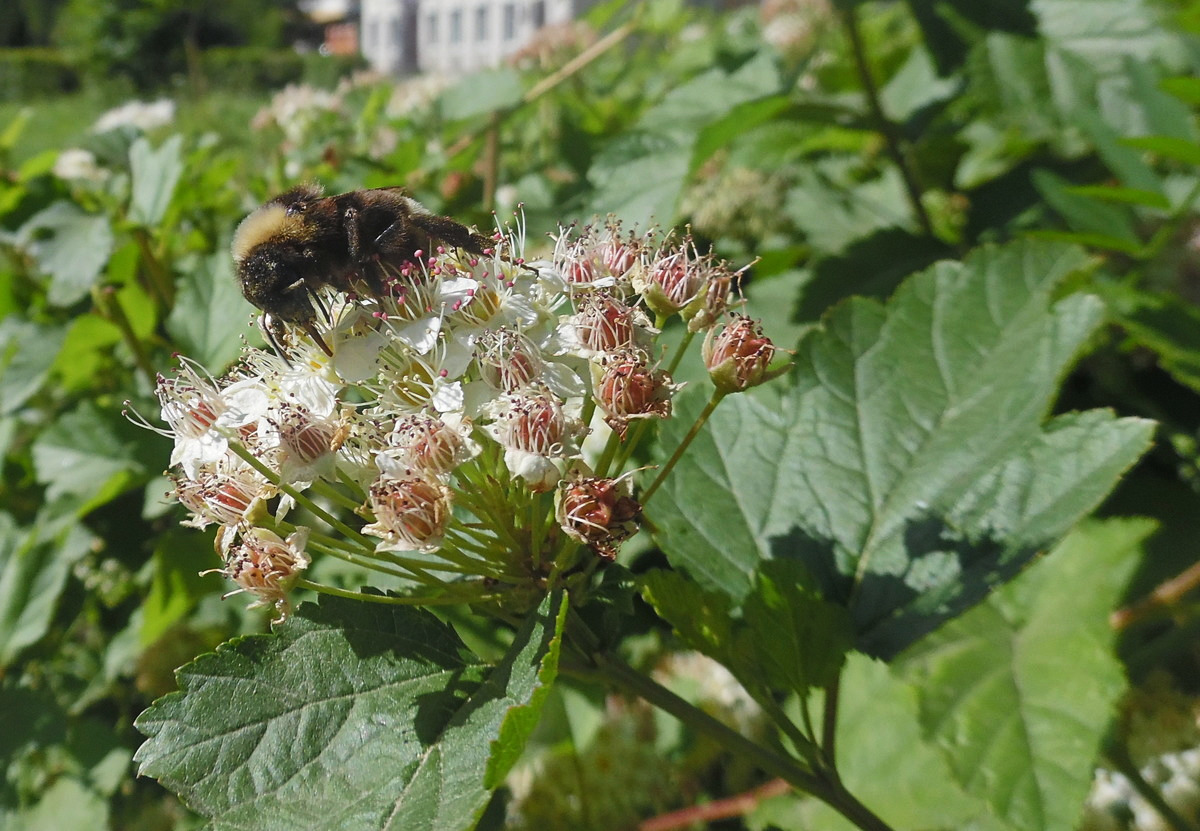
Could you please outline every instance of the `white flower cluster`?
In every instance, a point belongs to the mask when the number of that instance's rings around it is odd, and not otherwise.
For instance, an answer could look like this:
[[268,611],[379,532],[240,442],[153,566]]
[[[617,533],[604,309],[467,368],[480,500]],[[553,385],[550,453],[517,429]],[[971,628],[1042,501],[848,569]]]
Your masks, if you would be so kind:
[[[638,301],[644,299],[661,324],[670,314],[681,313],[693,331],[711,327],[722,315],[735,274],[683,241],[630,235],[612,223],[558,236],[552,259],[526,264],[523,228],[495,234],[496,248],[483,258],[445,250],[419,252],[417,261],[384,265],[386,290],[376,297],[325,289],[315,299],[320,343],[300,332],[289,332],[281,354],[250,348],[232,371],[218,380],[184,358],[174,378],[161,378],[157,389],[165,431],[176,442],[171,460],[177,498],[192,514],[189,525],[221,525],[217,540],[226,575],[283,614],[287,594],[308,562],[305,546],[445,591],[448,579],[480,578],[475,586],[543,586],[550,573],[574,566],[563,558],[585,547],[607,560],[633,531],[640,511],[626,477],[611,478],[629,458],[629,426],[669,416],[675,384],[654,359],[655,328]],[[298,504],[330,525],[331,535],[288,524],[287,515]],[[592,431],[610,436],[604,452],[588,466],[582,441]]]
[[163,98],[152,102],[133,100],[103,113],[92,126],[91,132],[99,134],[125,126],[130,126],[144,132],[168,125],[173,121],[175,114],[175,103],[170,99]]

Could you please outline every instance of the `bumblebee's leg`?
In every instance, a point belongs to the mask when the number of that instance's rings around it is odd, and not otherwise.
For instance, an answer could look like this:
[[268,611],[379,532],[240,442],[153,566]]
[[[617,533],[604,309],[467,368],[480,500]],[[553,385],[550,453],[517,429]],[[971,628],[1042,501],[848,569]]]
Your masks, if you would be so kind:
[[[488,237],[473,231],[466,226],[449,217],[425,213],[414,213],[408,217],[407,221],[434,239],[443,241],[473,254],[482,255],[484,251],[495,247],[494,241]],[[389,228],[380,235],[377,244],[393,230]]]
[[351,262],[358,262],[361,255],[361,243],[359,229],[358,210],[353,207],[347,207],[343,214],[343,225],[346,229],[347,239],[347,248]]

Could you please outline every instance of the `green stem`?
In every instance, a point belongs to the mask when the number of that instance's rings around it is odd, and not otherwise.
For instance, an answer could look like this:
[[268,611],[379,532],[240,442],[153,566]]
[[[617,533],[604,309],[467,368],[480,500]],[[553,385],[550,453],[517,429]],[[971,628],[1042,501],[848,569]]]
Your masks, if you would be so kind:
[[1160,792],[1145,779],[1125,747],[1115,742],[1109,742],[1105,749],[1105,754],[1121,774],[1125,776],[1140,796],[1153,807],[1174,831],[1198,831],[1197,825],[1184,818],[1166,801]]
[[617,431],[613,430],[610,434],[595,467],[596,475],[602,478],[607,476],[609,467],[611,465],[613,458],[621,444],[621,438]]
[[850,44],[857,73],[862,84],[876,128],[884,138],[888,154],[900,172],[909,201],[923,233],[927,236],[935,236],[931,220],[923,204],[921,187],[905,153],[899,129],[885,114],[877,86],[870,69],[858,24],[857,14],[854,8],[839,7],[839,13]]
[[349,496],[340,490],[324,480],[317,479],[312,482],[312,491],[321,495],[335,502],[341,506],[353,512],[362,507],[362,502],[356,502]]
[[272,482],[276,482],[280,490],[290,496],[301,506],[336,530],[358,543],[366,550],[373,550],[376,542],[349,526],[325,510],[306,495],[289,485],[279,481],[278,474],[263,463],[239,442],[229,441],[229,447],[237,455]]
[[690,345],[695,336],[694,332],[688,330],[683,336],[669,365],[665,371],[673,377],[676,370],[684,354]]
[[157,375],[141,341],[137,336],[115,293],[115,289],[111,285],[93,290],[93,299],[98,308],[119,330],[123,340],[131,352],[139,369],[143,374],[152,388],[156,385]]
[[662,468],[652,483],[638,498],[643,508],[668,475],[709,418],[726,393],[715,390],[708,403],[677,448]]
[[586,680],[603,680],[625,692],[640,697],[675,717],[698,734],[706,736],[729,751],[750,759],[762,770],[825,802],[864,831],[892,831],[891,827],[848,792],[835,774],[816,775],[796,761],[748,739],[648,677],[606,652],[592,655],[595,668],[580,667],[566,661],[562,666],[563,671]]
[[152,248],[148,232],[143,228],[133,228],[132,236],[141,255],[146,274],[149,276],[148,287],[150,293],[155,299],[164,315],[173,307],[175,296],[175,289],[173,281],[166,268]]
[[302,579],[297,581],[296,586],[316,592],[354,600],[391,605],[418,605],[422,606],[439,605],[457,605],[467,602],[480,602],[496,599],[500,595],[482,595],[472,598],[460,595],[454,596],[447,595],[435,597],[392,596],[346,590]]
[[822,739],[820,745],[827,764],[831,768],[836,769],[836,729],[838,718],[838,709],[840,694],[840,683],[841,677],[840,672],[829,685],[824,688]]

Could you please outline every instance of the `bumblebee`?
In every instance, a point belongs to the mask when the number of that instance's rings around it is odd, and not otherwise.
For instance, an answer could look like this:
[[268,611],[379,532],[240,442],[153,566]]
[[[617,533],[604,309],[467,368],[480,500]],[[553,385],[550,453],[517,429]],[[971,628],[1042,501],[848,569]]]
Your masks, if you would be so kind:
[[429,252],[438,241],[480,256],[493,247],[493,241],[449,217],[434,215],[398,187],[359,190],[328,197],[318,185],[304,184],[277,195],[245,218],[236,230],[232,244],[232,253],[243,296],[264,313],[259,321],[267,338],[282,356],[281,337],[286,323],[305,330],[327,354],[332,354],[318,333],[315,323],[320,302],[318,291],[326,286],[347,292],[362,288],[373,297],[382,296],[386,290],[385,272],[418,259],[418,252]]

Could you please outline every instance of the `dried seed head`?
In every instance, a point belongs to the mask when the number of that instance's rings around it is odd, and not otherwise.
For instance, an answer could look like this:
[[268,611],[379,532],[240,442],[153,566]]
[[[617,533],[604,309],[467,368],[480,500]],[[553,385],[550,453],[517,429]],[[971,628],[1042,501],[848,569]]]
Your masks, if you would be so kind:
[[641,512],[641,505],[631,497],[629,478],[611,479],[574,475],[565,480],[560,487],[557,518],[564,531],[574,539],[593,548],[599,556],[608,561],[614,560],[621,543],[633,535],[638,529],[636,521]]
[[246,527],[241,530],[241,543],[231,548],[227,554],[225,568],[217,570],[237,585],[238,589],[231,593],[249,592],[257,597],[251,608],[273,606],[279,616],[272,622],[281,623],[290,611],[289,592],[309,564],[309,560],[304,551],[308,535],[308,528],[300,528],[285,539],[268,530],[256,527]]

